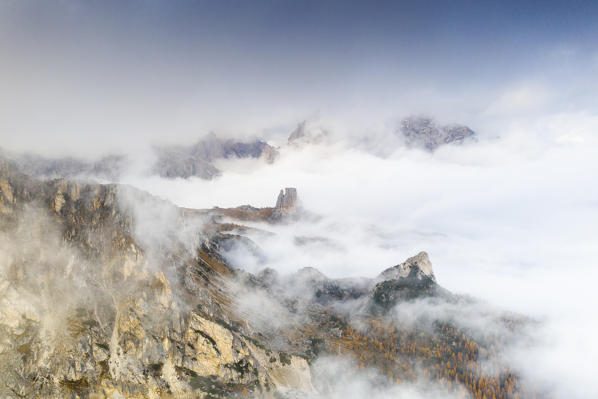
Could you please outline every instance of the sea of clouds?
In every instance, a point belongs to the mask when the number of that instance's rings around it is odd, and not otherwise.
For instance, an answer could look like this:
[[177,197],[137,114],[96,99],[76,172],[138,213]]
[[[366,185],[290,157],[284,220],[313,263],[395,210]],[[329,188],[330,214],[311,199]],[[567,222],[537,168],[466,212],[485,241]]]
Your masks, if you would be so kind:
[[[392,129],[368,133],[369,143],[380,138],[396,145],[383,156],[369,148],[357,134],[298,148],[282,145],[280,158],[272,166],[255,160],[225,161],[218,165],[226,172],[220,178],[210,181],[195,179],[166,180],[153,177],[128,176],[124,181],[185,207],[204,208],[243,205],[272,206],[281,187],[297,187],[302,208],[317,216],[294,224],[277,226],[253,224],[256,228],[276,233],[274,237],[257,233],[250,236],[266,254],[266,262],[241,251],[229,254],[235,264],[252,272],[271,267],[283,273],[291,273],[302,267],[315,267],[330,277],[372,277],[422,250],[429,252],[439,284],[455,292],[471,295],[502,309],[521,313],[542,321],[536,333],[538,345],[519,349],[510,356],[528,377],[547,385],[559,397],[588,397],[598,393],[598,387],[593,380],[593,359],[598,353],[593,337],[598,321],[592,307],[598,300],[594,287],[597,275],[598,243],[598,188],[595,183],[595,172],[598,168],[597,118],[584,114],[557,114],[506,126],[501,136],[479,134],[479,141],[462,146],[445,146],[433,153],[407,149],[395,143]],[[318,237],[326,240],[297,241],[297,237]]]

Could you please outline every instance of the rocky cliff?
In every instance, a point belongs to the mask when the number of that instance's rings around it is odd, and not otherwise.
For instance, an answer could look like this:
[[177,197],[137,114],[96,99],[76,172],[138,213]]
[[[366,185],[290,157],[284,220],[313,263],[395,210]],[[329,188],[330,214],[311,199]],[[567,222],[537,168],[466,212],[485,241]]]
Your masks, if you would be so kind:
[[475,132],[468,127],[463,125],[449,125],[439,126],[433,119],[424,117],[409,117],[401,121],[400,127],[397,132],[404,140],[407,146],[413,148],[413,147],[433,151],[442,145],[451,144],[462,144],[467,141],[475,140]]
[[[331,279],[311,267],[288,276],[267,269],[255,275],[229,266],[222,256],[222,247],[229,239],[241,239],[245,226],[221,221],[218,212],[182,209],[127,186],[90,184],[64,180],[39,181],[18,172],[15,167],[5,162],[0,164],[0,398],[138,398],[319,397],[329,384],[312,367],[322,355],[349,358],[364,367],[371,367],[384,377],[383,385],[415,381],[423,376],[437,382],[447,395],[460,392],[462,386],[471,391],[507,399],[525,393],[514,371],[507,368],[495,375],[487,374],[483,365],[495,357],[501,342],[486,336],[480,337],[448,321],[439,321],[426,328],[395,318],[394,307],[429,299],[459,306],[461,300],[437,285],[428,256],[423,252],[373,279]],[[296,204],[296,191],[287,189],[279,198],[276,208],[291,210]]]
[[[226,397],[252,392],[269,398],[279,390],[298,389],[310,391],[311,382],[308,364],[304,358],[269,349],[242,328],[244,321],[235,319],[225,281],[232,279],[236,272],[221,262],[216,245],[201,229],[193,229],[200,246],[190,251],[185,249],[180,237],[167,237],[154,243],[170,248],[158,256],[136,232],[141,217],[130,210],[139,196],[157,208],[165,205],[145,194],[131,193],[129,188],[110,185],[91,185],[61,180],[42,182],[28,178],[4,163],[0,168],[0,205],[2,225],[0,276],[0,330],[0,397],[9,397]],[[186,214],[187,223],[201,225],[204,221]],[[172,206],[176,218],[183,216]]]
[[381,281],[398,279],[407,277],[411,275],[418,279],[429,278],[434,281],[436,281],[433,270],[432,265],[426,252],[421,252],[414,256],[408,259],[404,262],[398,265],[385,270],[378,276],[376,280]]
[[297,192],[296,188],[286,188],[280,191],[275,207],[270,218],[275,221],[296,216],[299,211],[299,206],[298,201]]

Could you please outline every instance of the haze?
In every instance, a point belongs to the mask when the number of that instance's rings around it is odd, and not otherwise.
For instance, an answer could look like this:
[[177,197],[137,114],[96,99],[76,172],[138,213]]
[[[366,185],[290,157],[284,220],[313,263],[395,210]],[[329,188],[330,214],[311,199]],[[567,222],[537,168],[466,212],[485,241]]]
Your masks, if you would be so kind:
[[[239,267],[254,271],[268,265],[286,273],[311,265],[332,277],[373,276],[423,249],[430,254],[439,283],[452,291],[472,295],[503,309],[524,313],[546,322],[538,335],[543,345],[511,354],[516,364],[527,377],[549,385],[557,397],[585,398],[598,396],[593,360],[598,357],[596,304],[598,195],[596,183],[598,144],[598,3],[581,1],[509,2],[257,2],[57,1],[0,1],[0,147],[4,150],[93,159],[109,153],[125,153],[136,160],[145,159],[152,145],[167,143],[190,144],[211,131],[222,137],[260,137],[280,147],[280,158],[273,164],[246,160],[222,161],[223,176],[207,182],[198,178],[168,180],[131,171],[121,180],[181,206],[203,208],[243,205],[272,206],[281,187],[297,187],[304,208],[322,217],[319,221],[277,227],[278,240],[261,243],[272,260],[265,266],[243,254],[229,254]],[[393,135],[401,118],[414,114],[431,116],[444,123],[464,123],[477,132],[479,141],[462,147],[444,147],[433,153],[401,147]],[[286,138],[300,121],[330,132],[330,142],[298,148],[286,146]],[[296,234],[329,236],[339,247],[305,250],[292,243]]]

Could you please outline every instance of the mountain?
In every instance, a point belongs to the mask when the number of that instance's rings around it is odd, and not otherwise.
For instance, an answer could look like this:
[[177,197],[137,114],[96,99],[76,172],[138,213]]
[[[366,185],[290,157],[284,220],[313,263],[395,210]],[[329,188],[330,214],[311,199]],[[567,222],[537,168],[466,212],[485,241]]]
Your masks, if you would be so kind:
[[[420,379],[420,372],[447,394],[469,393],[477,398],[503,398],[530,397],[518,374],[503,362],[497,373],[488,371],[488,365],[500,358],[504,339],[498,327],[482,336],[449,318],[433,319],[430,324],[407,323],[396,309],[440,306],[445,309],[468,309],[472,301],[448,292],[437,284],[429,257],[423,252],[373,278],[332,279],[310,267],[286,276],[268,268],[255,275],[228,265],[223,254],[225,242],[232,239],[252,243],[244,234],[245,210],[270,223],[280,222],[270,217],[276,210],[287,212],[297,210],[297,190],[285,189],[268,213],[249,206],[237,213],[217,209],[203,210],[180,208],[136,189],[118,184],[100,185],[61,179],[43,181],[23,174],[12,164],[0,161],[0,397],[83,398],[140,398],[319,397],[328,384],[313,366],[324,356],[353,359],[362,368],[370,367],[384,377],[379,386],[401,384]],[[515,332],[527,323],[522,317],[498,315],[492,322]]]
[[270,164],[278,157],[278,151],[272,146],[261,140],[247,141],[238,141],[231,139],[222,139],[213,134],[211,134],[190,146],[154,147],[157,159],[152,168],[153,173],[168,178],[180,177],[185,178],[195,176],[205,179],[211,179],[222,173],[211,163],[219,159],[242,158],[261,158]]
[[[219,159],[244,158],[264,159],[267,163],[272,163],[278,156],[278,150],[262,140],[251,140],[245,141],[219,138],[213,133],[188,146],[156,146],[152,149],[154,158],[149,165],[145,165],[146,172],[152,174],[167,178],[182,178],[197,177],[209,180],[220,175],[221,171],[212,164]],[[114,154],[102,157],[94,162],[72,157],[56,158],[48,158],[33,154],[16,154],[0,151],[0,158],[12,162],[22,173],[32,176],[45,179],[89,177],[112,181],[118,181],[123,174],[130,168],[132,161],[127,156]]]
[[212,215],[231,218],[243,221],[247,221],[275,223],[290,222],[288,221],[296,220],[301,217],[314,217],[302,209],[299,203],[296,188],[286,188],[280,191],[275,206],[271,207],[257,208],[250,205],[244,205],[233,208],[221,208],[217,207],[209,211]]
[[114,185],[93,185],[63,180],[40,181],[21,174],[5,162],[0,167],[0,201],[3,253],[16,256],[2,263],[0,326],[3,333],[0,354],[0,396],[87,397],[93,393],[114,397],[142,397],[202,391],[216,397],[225,397],[248,390],[273,390],[277,387],[309,387],[309,369],[306,359],[266,348],[233,313],[226,281],[232,280],[237,272],[221,262],[215,238],[199,230],[192,230],[200,245],[187,251],[180,236],[160,237],[154,244],[169,246],[156,252],[143,239],[135,236],[144,223],[131,207],[143,203],[173,217],[172,226],[166,228],[166,236],[187,223],[192,228],[208,222],[201,214],[177,208],[129,187]]
[[[143,173],[171,179],[196,177],[207,180],[216,178],[223,173],[215,164],[218,160],[233,159],[261,159],[268,163],[273,163],[280,155],[277,148],[260,139],[224,139],[212,133],[203,137],[190,145],[165,145],[152,147],[151,156],[145,165],[140,166]],[[86,160],[75,157],[66,157],[50,158],[30,153],[20,154],[0,150],[0,159],[10,161],[21,172],[27,175],[43,179],[71,178],[92,178],[116,182],[128,171],[132,168],[133,158],[122,154],[110,154],[94,160]],[[465,125],[438,125],[432,118],[418,117],[410,117],[402,120],[395,134],[408,148],[417,148],[433,151],[445,144],[462,144],[476,139],[476,133]],[[301,147],[307,144],[331,144],[333,139],[330,132],[314,120],[306,120],[298,124],[288,137],[286,145],[291,148]],[[381,154],[386,154],[394,145],[367,135],[351,145]]]
[[467,141],[475,140],[475,132],[465,125],[457,125],[459,124],[439,126],[433,119],[424,117],[415,117],[411,116],[402,120],[399,128],[396,134],[402,137],[407,146],[413,148],[419,148],[432,151],[443,145],[450,144],[462,144]]
[[310,120],[305,120],[297,124],[297,126],[287,138],[287,144],[293,146],[301,146],[307,144],[319,144],[325,142],[329,137],[329,132],[324,128],[316,123],[316,121]]
[[74,157],[54,158],[48,158],[33,154],[15,154],[4,152],[0,150],[0,159],[10,160],[22,173],[33,176],[45,179],[68,178],[74,178],[80,176],[92,176],[103,179],[113,181],[117,181],[128,166],[128,161],[126,157],[122,155],[111,155],[103,157],[95,161],[85,161]]

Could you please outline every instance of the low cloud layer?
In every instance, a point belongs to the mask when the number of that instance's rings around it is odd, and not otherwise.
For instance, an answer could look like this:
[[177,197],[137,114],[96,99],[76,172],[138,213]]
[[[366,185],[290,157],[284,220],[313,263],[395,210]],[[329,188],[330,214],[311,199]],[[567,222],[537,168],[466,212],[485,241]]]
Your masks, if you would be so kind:
[[[122,181],[182,206],[196,208],[242,205],[273,206],[280,187],[296,186],[303,207],[316,217],[290,225],[251,224],[266,233],[248,233],[260,247],[264,258],[240,251],[227,253],[234,265],[254,273],[268,266],[286,275],[304,266],[316,267],[330,277],[373,276],[422,250],[429,252],[438,282],[449,290],[483,299],[495,308],[517,312],[537,320],[532,345],[513,344],[505,359],[536,385],[549,390],[557,397],[585,398],[598,392],[593,379],[593,359],[598,353],[593,336],[598,323],[589,306],[598,301],[595,292],[597,249],[595,223],[598,211],[598,192],[594,184],[597,119],[588,113],[544,115],[539,119],[503,126],[503,134],[495,139],[481,132],[478,143],[443,147],[432,153],[396,146],[383,156],[369,150],[356,135],[343,135],[340,126],[332,124],[331,141],[302,147],[282,147],[279,159],[271,165],[259,160],[225,160],[218,164],[224,175],[211,181],[190,178],[170,180],[130,173]],[[190,221],[188,227],[173,225],[170,205],[137,203],[133,190],[129,196],[138,220],[138,237],[146,248],[153,248],[164,236],[173,235],[188,249],[194,245],[200,221]],[[382,129],[372,133],[370,142],[389,144],[383,139],[393,131]],[[262,297],[249,297],[256,306],[265,306]],[[475,317],[484,328],[493,324],[481,317]],[[454,317],[465,319],[461,312]]]
[[559,113],[503,126],[501,136],[493,139],[483,134],[480,142],[460,147],[443,147],[433,154],[399,147],[389,155],[381,157],[353,145],[355,140],[347,138],[332,143],[295,148],[282,148],[280,159],[273,166],[251,161],[240,167],[229,164],[223,176],[213,181],[132,178],[129,182],[182,205],[191,207],[234,206],[249,203],[256,206],[273,206],[276,194],[281,187],[296,186],[304,208],[322,218],[286,226],[255,225],[258,229],[274,232],[275,236],[255,234],[250,236],[265,250],[266,262],[243,253],[231,253],[235,265],[254,272],[267,265],[286,274],[305,266],[315,267],[331,277],[362,276],[372,277],[423,249],[430,254],[439,283],[452,291],[472,295],[503,309],[522,313],[543,321],[537,333],[542,346],[520,351],[516,359],[536,380],[548,382],[557,396],[586,397],[598,391],[591,375],[592,359],[598,352],[592,337],[598,322],[588,306],[598,301],[593,286],[596,280],[597,238],[594,223],[598,215],[598,194],[595,181],[598,119],[588,113]]
[[372,369],[360,369],[352,360],[336,357],[324,357],[317,360],[312,367],[313,378],[319,393],[307,397],[311,399],[339,399],[344,398],[355,399],[359,398],[386,399],[394,398],[403,399],[429,399],[441,397],[448,399],[461,398],[469,398],[468,391],[458,386],[454,386],[454,394],[448,394],[445,387],[441,387],[435,382],[427,380],[423,377],[412,383],[404,383],[399,385],[387,384],[387,377],[382,376]]

